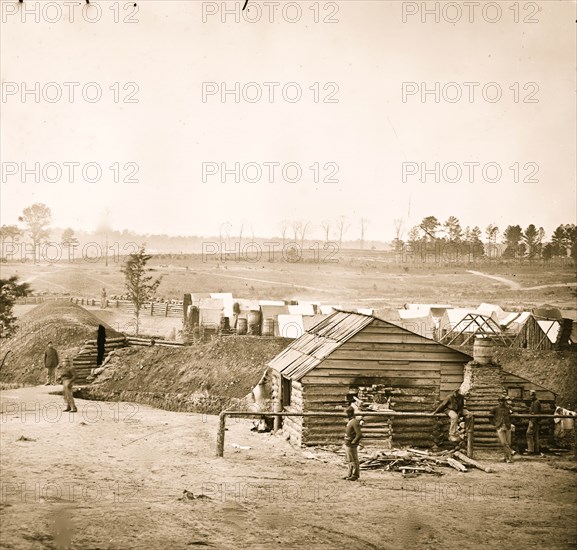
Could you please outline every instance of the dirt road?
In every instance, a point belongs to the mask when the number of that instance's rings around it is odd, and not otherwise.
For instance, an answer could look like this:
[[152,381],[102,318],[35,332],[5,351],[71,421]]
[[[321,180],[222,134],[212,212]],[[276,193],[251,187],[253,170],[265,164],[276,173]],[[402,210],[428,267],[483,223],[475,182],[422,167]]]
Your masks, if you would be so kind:
[[[560,459],[522,460],[510,465],[495,461],[493,475],[475,470],[463,474],[448,469],[443,477],[404,478],[398,473],[363,471],[361,484],[341,480],[345,468],[337,461],[307,460],[301,449],[294,449],[281,437],[251,432],[249,420],[231,421],[227,433],[224,459],[214,457],[217,417],[163,411],[140,405],[77,400],[78,413],[62,413],[62,397],[50,394],[60,387],[41,387],[1,391],[0,433],[2,486],[0,547],[23,549],[73,548],[78,549],[182,549],[199,546],[220,549],[312,548],[332,550],[349,546],[359,549],[524,548],[575,549],[577,522],[575,462]],[[185,489],[206,498],[179,501]],[[247,449],[233,448],[232,443],[251,447]]]

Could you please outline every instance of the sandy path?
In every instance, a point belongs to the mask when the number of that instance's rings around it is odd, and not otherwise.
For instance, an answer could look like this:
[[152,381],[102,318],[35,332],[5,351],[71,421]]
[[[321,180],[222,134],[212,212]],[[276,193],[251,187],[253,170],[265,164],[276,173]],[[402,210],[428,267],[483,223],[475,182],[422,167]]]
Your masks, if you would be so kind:
[[481,277],[487,278],[498,281],[507,286],[513,290],[523,290],[520,284],[516,282],[506,278],[498,276],[490,275],[480,272],[471,270],[467,270],[467,272]]
[[[41,387],[2,391],[0,395],[2,411],[0,426],[2,489],[0,504],[2,528],[1,548],[35,549],[64,548],[56,542],[55,522],[70,525],[73,549],[181,549],[199,546],[220,549],[252,548],[371,549],[503,548],[504,536],[509,547],[572,548],[577,535],[576,474],[549,463],[528,460],[511,465],[495,463],[496,473],[489,475],[477,470],[462,474],[448,469],[443,477],[403,478],[399,473],[363,472],[363,483],[342,482],[342,464],[309,460],[280,437],[250,432],[250,421],[231,421],[227,433],[224,459],[213,456],[217,417],[163,411],[140,405],[77,400],[78,414],[61,413],[62,397],[48,394],[59,387]],[[178,500],[184,489],[211,497],[187,502]],[[233,450],[231,443],[251,446],[249,450]]]
[[522,291],[540,290],[550,288],[556,288],[563,287],[572,288],[577,287],[577,283],[560,283],[541,285],[534,286],[528,287],[523,287],[518,283],[509,279],[502,277],[493,275],[489,275],[478,271],[468,270],[467,272],[475,275],[490,279],[495,280],[502,283],[507,286],[513,290],[524,290]]

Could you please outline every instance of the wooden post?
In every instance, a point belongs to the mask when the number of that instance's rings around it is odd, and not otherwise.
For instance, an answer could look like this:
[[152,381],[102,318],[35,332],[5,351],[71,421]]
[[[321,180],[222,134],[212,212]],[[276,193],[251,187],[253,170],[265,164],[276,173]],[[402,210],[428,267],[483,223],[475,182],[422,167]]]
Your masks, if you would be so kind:
[[[273,433],[277,433],[280,429],[280,425],[281,417],[279,416],[275,416],[274,419],[273,429]],[[273,402],[273,412],[282,412],[282,406],[278,398]]]
[[168,317],[169,307],[169,302],[166,302],[165,317]]
[[226,413],[222,411],[219,415],[219,427],[217,437],[217,444],[216,457],[223,457],[224,451],[225,434],[226,426]]
[[468,423],[467,436],[467,456],[472,459],[474,456],[474,417],[475,416],[471,415]]
[[573,452],[573,460],[577,460],[577,423],[574,422],[573,433],[573,440],[572,444]]
[[151,314],[149,315],[153,316],[154,306],[154,302],[151,302]]

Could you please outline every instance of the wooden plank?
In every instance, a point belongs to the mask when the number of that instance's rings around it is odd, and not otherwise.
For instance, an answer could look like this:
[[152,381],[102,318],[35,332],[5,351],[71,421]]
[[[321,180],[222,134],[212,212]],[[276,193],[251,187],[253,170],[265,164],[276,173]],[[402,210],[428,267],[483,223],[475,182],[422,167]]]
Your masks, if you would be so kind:
[[368,350],[388,352],[401,351],[417,351],[421,353],[429,353],[437,351],[446,351],[445,347],[440,349],[436,342],[416,343],[403,343],[365,342],[354,342],[350,340],[340,346],[340,350]]
[[417,370],[395,371],[388,371],[387,369],[367,368],[357,369],[353,371],[346,369],[327,369],[324,368],[320,369],[314,369],[314,376],[337,376],[341,377],[362,376],[378,376],[384,378],[398,378],[423,379],[429,379],[440,380],[440,372],[431,370]]
[[437,342],[430,340],[425,340],[417,335],[409,334],[404,334],[376,331],[368,331],[365,329],[347,341],[349,342],[358,343],[373,343],[394,344],[398,343],[403,344],[411,344],[427,346],[433,346],[437,345]]
[[335,372],[331,373],[321,373],[308,377],[309,380],[316,383],[322,383],[323,379],[330,381],[331,386],[336,384],[350,386],[366,386],[376,384],[389,386],[397,388],[420,386],[427,386],[433,388],[438,388],[440,382],[438,377],[416,378],[409,376],[395,376],[395,377],[383,375],[379,373],[372,374],[372,371],[363,371],[352,374],[346,371],[341,374]]
[[384,363],[386,362],[368,360],[366,361],[353,361],[345,359],[327,359],[310,372],[316,372],[325,369],[344,369],[348,370],[367,369],[372,369],[386,371],[410,371],[412,372],[417,370],[422,371],[433,371],[440,372],[441,368],[441,364],[437,362],[429,363],[411,362],[409,361],[401,363]]
[[331,355],[331,359],[360,360],[372,360],[376,361],[389,359],[390,360],[419,361],[455,361],[455,354],[449,350],[441,351],[430,351],[424,352],[417,350],[402,352],[376,351],[358,351],[344,350],[338,347]]

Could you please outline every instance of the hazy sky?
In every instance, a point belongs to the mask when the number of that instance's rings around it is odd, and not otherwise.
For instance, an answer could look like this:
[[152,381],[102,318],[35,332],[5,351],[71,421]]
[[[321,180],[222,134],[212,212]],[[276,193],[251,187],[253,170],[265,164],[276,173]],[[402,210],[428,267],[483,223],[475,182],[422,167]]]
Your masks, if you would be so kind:
[[[542,224],[548,235],[560,223],[576,222],[575,3],[558,1],[517,3],[519,22],[515,22],[514,2],[495,2],[484,14],[477,6],[472,23],[462,2],[440,14],[440,21],[406,13],[424,4],[393,1],[317,2],[320,22],[315,23],[314,2],[301,2],[300,21],[295,7],[281,2],[269,23],[268,7],[249,0],[248,11],[257,22],[236,21],[233,13],[222,23],[221,9],[240,9],[244,2],[156,1],[118,2],[93,0],[87,8],[79,1],[71,23],[65,3],[25,1],[24,6],[2,1],[1,50],[1,156],[2,164],[1,223],[14,223],[24,207],[42,201],[52,208],[54,226],[93,229],[107,209],[113,228],[152,233],[215,235],[221,222],[253,224],[256,235],[277,234],[280,219],[307,219],[319,226],[321,220],[346,215],[353,224],[346,237],[358,238],[358,218],[369,218],[368,239],[393,238],[393,219],[403,217],[407,229],[428,215],[460,217],[462,225]],[[223,184],[220,173],[203,177],[203,162],[219,169],[223,162],[232,170],[238,161],[249,179],[263,173],[259,182],[235,181],[232,173]],[[80,170],[89,162],[103,167],[98,183],[86,182]],[[303,171],[299,182],[284,181],[281,167],[294,162]],[[238,81],[241,91],[239,104],[232,93],[221,99],[222,84],[233,90]],[[441,182],[430,172],[420,181],[422,164],[431,171],[440,162]],[[218,93],[202,98],[203,83],[215,83]],[[434,91],[436,81],[441,92],[438,104],[433,93],[421,98],[423,85]],[[67,163],[80,163],[73,183],[69,183]],[[33,173],[23,176],[22,167],[31,169],[40,162],[40,183]],[[268,165],[277,162],[274,182],[268,182]],[[93,103],[82,98],[83,89],[90,99],[99,89],[103,96]],[[278,82],[272,104],[266,82]],[[40,89],[39,103],[32,92],[22,97],[23,83],[29,90]],[[303,95],[298,102],[286,101],[282,92],[291,100],[299,87]],[[478,163],[471,183],[467,163]],[[287,180],[296,174],[294,164],[286,169]],[[66,82],[75,82],[73,103]],[[320,181],[314,182],[314,163],[319,167]],[[118,182],[114,181],[113,163],[118,163]],[[88,166],[87,177],[96,178],[94,168]],[[260,91],[261,101],[248,102]],[[402,99],[403,82],[409,95]],[[325,17],[339,22],[322,23]]]

